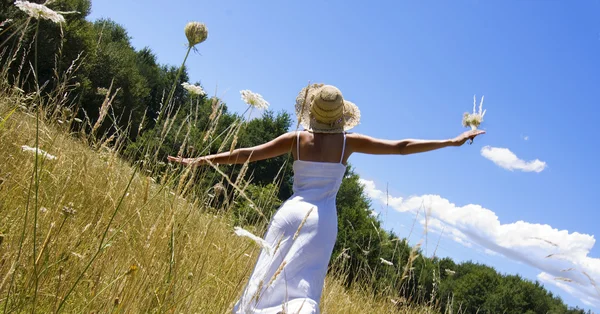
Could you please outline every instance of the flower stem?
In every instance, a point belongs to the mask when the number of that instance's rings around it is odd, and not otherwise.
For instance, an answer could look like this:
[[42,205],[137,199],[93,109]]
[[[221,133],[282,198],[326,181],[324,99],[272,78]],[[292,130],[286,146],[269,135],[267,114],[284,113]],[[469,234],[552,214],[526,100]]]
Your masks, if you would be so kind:
[[38,71],[38,37],[40,20],[38,19],[36,25],[36,29],[34,39],[34,75],[37,93],[35,97],[39,100],[36,106],[36,134],[35,145],[36,149],[34,166],[35,180],[35,199],[34,203],[33,242],[33,259],[35,288],[33,298],[32,312],[35,312],[37,297],[39,279],[38,274],[37,262],[35,258],[37,255],[37,228],[39,188],[40,182],[38,164],[38,157],[40,149],[39,146],[39,125],[41,105],[40,91],[38,79],[39,72]]
[[[177,83],[182,72],[188,57],[193,47],[189,46],[184,59],[182,63],[174,80],[173,85],[170,92],[164,107],[165,109],[171,101],[174,95],[177,85]],[[162,110],[157,119],[157,121],[159,121],[163,113]]]

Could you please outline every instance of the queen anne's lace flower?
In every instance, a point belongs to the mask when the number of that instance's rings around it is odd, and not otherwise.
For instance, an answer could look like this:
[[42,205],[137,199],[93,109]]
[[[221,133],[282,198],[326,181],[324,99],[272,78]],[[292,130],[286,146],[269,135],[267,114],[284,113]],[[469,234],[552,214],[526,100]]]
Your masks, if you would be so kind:
[[60,23],[64,23],[65,19],[62,15],[57,12],[50,9],[44,5],[40,4],[33,3],[26,1],[17,0],[14,5],[31,17],[38,19],[43,18],[41,19],[46,19],[58,24]]
[[263,99],[261,95],[257,93],[253,93],[252,91],[248,90],[242,90],[241,92],[240,90],[241,96],[241,98],[245,103],[258,109],[266,109],[269,107],[269,103]]
[[482,111],[482,107],[484,99],[484,97],[482,97],[479,108],[479,110],[477,113],[476,109],[476,98],[474,95],[473,113],[464,113],[462,122],[463,126],[467,127],[471,127],[472,130],[476,130],[483,121],[483,118],[486,112],[486,110]]
[[189,22],[185,27],[184,31],[189,43],[189,46],[192,47],[206,40],[208,35],[208,32],[205,24],[197,22]]
[[193,85],[186,82],[181,84],[185,90],[186,89],[190,94],[195,95],[202,96],[206,94],[202,87],[200,86]]

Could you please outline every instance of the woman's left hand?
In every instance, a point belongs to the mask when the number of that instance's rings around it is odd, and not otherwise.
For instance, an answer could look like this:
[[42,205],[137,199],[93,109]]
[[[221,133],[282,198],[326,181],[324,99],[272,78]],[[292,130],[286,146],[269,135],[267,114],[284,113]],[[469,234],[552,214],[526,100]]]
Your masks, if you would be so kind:
[[479,135],[485,134],[486,132],[482,130],[470,130],[472,131],[467,131],[458,136],[452,140],[454,145],[457,146],[462,146],[467,140],[471,140],[470,144],[471,143],[472,143],[475,137]]

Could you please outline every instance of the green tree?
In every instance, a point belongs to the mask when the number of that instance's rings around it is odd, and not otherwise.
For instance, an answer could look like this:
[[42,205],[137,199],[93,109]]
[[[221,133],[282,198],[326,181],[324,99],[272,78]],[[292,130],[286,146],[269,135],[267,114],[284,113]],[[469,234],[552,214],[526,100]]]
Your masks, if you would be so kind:
[[353,170],[351,166],[348,166],[336,199],[338,218],[338,233],[333,255],[331,259],[336,259],[343,251],[348,257],[346,273],[347,273],[346,284],[350,285],[356,281],[363,281],[372,277],[368,270],[370,265],[374,265],[379,258],[378,254],[380,247],[378,232],[378,228],[379,222],[369,216],[371,203],[367,196],[365,195],[363,186],[359,183],[359,177]]
[[[270,218],[281,204],[281,201],[276,196],[278,190],[276,185],[270,184],[263,186],[250,184],[245,192],[252,202],[252,203],[246,199],[242,198],[238,198],[232,208],[232,212],[234,219],[234,224],[238,226],[255,225],[264,226],[266,222],[258,213],[257,209],[261,211],[265,217]],[[255,208],[256,205],[259,208]]]
[[[241,132],[238,147],[250,147],[262,144],[275,138],[287,132],[291,124],[291,120],[290,115],[286,112],[281,112],[275,115],[273,111],[267,110],[261,117],[249,121],[243,128]],[[289,198],[292,194],[292,171],[290,154],[286,154],[278,157],[249,164],[248,173],[252,178],[253,184],[266,185],[273,183],[276,178],[280,188],[277,197],[282,200]]]

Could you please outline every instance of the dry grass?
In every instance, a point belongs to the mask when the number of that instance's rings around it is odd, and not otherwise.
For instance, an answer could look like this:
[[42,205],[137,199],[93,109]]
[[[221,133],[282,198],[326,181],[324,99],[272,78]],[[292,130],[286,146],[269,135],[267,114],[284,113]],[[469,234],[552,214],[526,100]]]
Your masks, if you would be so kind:
[[[30,189],[35,185],[32,179],[35,158],[31,152],[21,152],[21,145],[34,146],[36,130],[35,116],[20,108],[9,117],[19,99],[4,98],[0,105],[0,117],[7,120],[0,125],[0,284],[0,307],[8,312],[31,312],[35,303],[35,312],[54,312],[58,310],[69,312],[180,313],[228,313],[244,287],[258,254],[258,248],[248,240],[234,236],[229,216],[216,216],[204,211],[201,198],[192,203],[179,196],[170,186],[178,186],[178,172],[169,171],[157,182],[124,162],[111,149],[104,147],[95,150],[59,125],[39,123],[39,147],[58,158],[54,160],[40,160],[38,207],[34,208]],[[332,277],[328,277],[322,303],[323,313],[423,313],[431,310],[402,306],[401,302],[392,298],[376,297],[358,288],[348,291]],[[33,212],[37,212],[37,227],[33,225]],[[34,256],[34,229],[36,237],[36,251]]]

